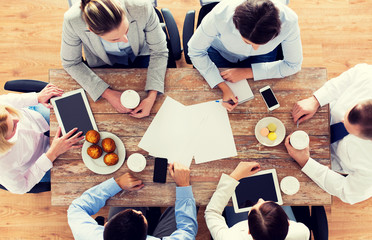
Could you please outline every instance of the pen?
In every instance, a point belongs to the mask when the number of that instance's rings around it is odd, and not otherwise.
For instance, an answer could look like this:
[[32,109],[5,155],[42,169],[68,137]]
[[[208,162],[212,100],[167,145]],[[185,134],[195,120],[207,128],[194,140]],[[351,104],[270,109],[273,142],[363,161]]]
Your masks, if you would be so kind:
[[234,105],[235,104],[233,100],[225,101],[217,100],[214,102],[221,102],[228,103],[232,105]]

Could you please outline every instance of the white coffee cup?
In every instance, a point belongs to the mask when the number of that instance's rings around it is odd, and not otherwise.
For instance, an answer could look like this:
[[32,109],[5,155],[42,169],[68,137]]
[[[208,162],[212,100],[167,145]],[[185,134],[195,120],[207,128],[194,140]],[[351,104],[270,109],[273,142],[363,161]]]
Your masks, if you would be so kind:
[[134,172],[141,172],[146,166],[146,159],[142,154],[138,153],[134,153],[128,157],[127,161],[127,165],[130,170]]
[[307,133],[301,130],[296,130],[298,131],[293,132],[290,138],[290,143],[295,149],[300,150],[305,149],[308,145],[309,147],[309,137]]
[[121,103],[125,108],[132,109],[136,108],[139,105],[140,101],[140,97],[138,93],[136,91],[132,90],[125,90],[121,95],[120,99]]
[[287,176],[281,180],[280,187],[283,192],[284,193],[288,195],[292,195],[296,194],[299,190],[300,188],[300,184],[298,180],[295,177],[291,176]]

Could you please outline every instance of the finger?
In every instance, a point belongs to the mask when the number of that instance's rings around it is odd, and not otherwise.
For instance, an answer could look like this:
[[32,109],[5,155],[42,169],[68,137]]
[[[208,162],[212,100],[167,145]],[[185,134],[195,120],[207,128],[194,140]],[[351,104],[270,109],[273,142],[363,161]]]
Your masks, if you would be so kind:
[[130,191],[134,190],[133,191],[139,190],[144,187],[144,184],[142,184],[131,188]]
[[309,114],[306,115],[302,115],[304,116],[300,117],[298,121],[299,121],[299,124],[311,118],[313,116]]
[[82,133],[82,131],[79,131],[79,132],[73,135],[70,139],[71,140],[76,142],[76,141],[78,138]]
[[170,174],[172,177],[173,179],[174,175],[174,164],[173,163],[169,165],[168,169],[170,173]]
[[[138,186],[142,184],[142,180],[134,180],[129,184],[133,187]],[[138,179],[134,177],[132,177],[135,179]]]
[[59,126],[57,130],[56,134],[54,138],[56,139],[60,137],[61,135],[61,127]]
[[135,118],[141,118],[145,116],[146,115],[142,112],[141,113],[137,113],[137,114],[132,113],[129,115]]
[[288,151],[288,147],[289,149],[291,147],[289,141],[291,134],[287,136],[285,140],[285,145]]
[[75,149],[82,148],[83,145],[81,144],[77,145],[73,145],[68,149]]
[[74,128],[68,132],[65,136],[63,136],[65,139],[70,138],[73,134],[75,132],[79,129],[78,128]]

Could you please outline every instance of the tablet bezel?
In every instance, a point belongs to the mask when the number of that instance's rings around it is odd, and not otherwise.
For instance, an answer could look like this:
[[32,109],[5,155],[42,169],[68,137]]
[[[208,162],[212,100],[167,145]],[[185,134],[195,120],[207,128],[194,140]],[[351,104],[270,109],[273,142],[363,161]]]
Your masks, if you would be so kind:
[[[278,178],[275,169],[267,169],[269,170],[264,170],[260,171],[253,175],[249,176],[250,177],[256,176],[260,175],[271,174],[274,183],[275,191],[278,201],[276,202],[278,205],[282,205],[283,203],[280,189],[279,184]],[[232,200],[235,213],[247,212],[251,210],[252,206],[244,208],[239,208],[236,195],[236,194],[235,190],[232,196]]]
[[54,111],[59,125],[61,127],[62,135],[66,135],[66,131],[61,118],[57,105],[55,102],[55,101],[80,93],[81,95],[86,109],[90,120],[94,130],[98,131],[98,127],[97,126],[90,107],[87,97],[83,88],[82,88],[75,90],[64,93],[62,96],[58,97],[51,98],[51,100],[50,101],[53,106]]

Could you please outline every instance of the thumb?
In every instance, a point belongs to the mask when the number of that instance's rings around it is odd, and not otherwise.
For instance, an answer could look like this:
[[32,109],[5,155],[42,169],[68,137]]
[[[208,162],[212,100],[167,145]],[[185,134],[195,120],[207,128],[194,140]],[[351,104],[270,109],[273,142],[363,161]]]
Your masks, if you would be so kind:
[[58,128],[55,136],[54,139],[58,139],[61,135],[61,127],[59,126]]

